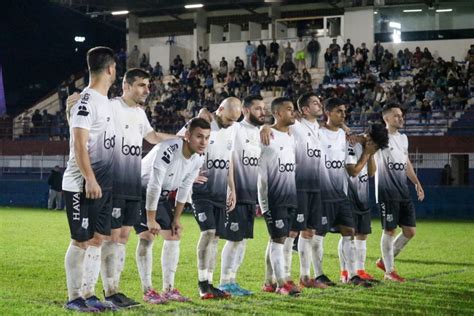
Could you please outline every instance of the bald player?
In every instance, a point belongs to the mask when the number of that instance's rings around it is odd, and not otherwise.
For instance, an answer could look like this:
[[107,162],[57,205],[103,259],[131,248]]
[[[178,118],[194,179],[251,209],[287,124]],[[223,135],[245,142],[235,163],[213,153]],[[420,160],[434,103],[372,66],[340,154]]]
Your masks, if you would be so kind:
[[[205,183],[194,183],[192,197],[195,218],[200,228],[201,232],[197,246],[198,280],[199,292],[202,299],[224,298],[231,295],[213,286],[213,274],[216,263],[218,240],[224,231],[226,212],[234,209],[236,202],[236,197],[231,156],[234,144],[234,129],[232,125],[240,118],[242,111],[242,104],[240,100],[234,97],[230,97],[223,100],[216,111],[210,115],[211,121],[211,129],[208,149],[201,170],[201,174],[208,178]],[[178,133],[182,134],[183,130]]]

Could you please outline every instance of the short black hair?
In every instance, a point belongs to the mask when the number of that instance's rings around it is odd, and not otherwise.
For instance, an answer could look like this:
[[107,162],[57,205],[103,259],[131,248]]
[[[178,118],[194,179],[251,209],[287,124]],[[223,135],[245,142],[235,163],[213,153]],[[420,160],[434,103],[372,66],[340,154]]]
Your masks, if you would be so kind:
[[190,120],[187,125],[187,130],[191,133],[197,128],[205,129],[209,129],[211,128],[210,123],[206,120],[202,118],[197,117]]
[[250,95],[246,97],[245,97],[243,101],[243,107],[246,108],[250,108],[252,105],[254,101],[262,101],[263,99],[264,98],[260,95]]
[[389,140],[388,131],[385,125],[377,122],[369,125],[368,130],[367,128],[367,133],[375,144],[377,145],[378,149],[382,150],[386,148],[388,148],[388,144]]
[[286,102],[291,102],[293,101],[289,98],[285,97],[278,97],[274,99],[271,104],[271,109],[272,113],[276,113],[281,106]]
[[149,73],[139,68],[131,68],[125,73],[124,78],[124,82],[126,82],[131,85],[135,82],[137,78],[145,79],[149,79],[150,77]]
[[390,111],[395,108],[400,108],[398,109],[402,110],[402,108],[400,104],[396,102],[388,102],[382,109],[382,115],[385,115]]
[[330,112],[340,105],[344,105],[347,103],[342,100],[342,99],[333,97],[326,100],[324,108],[325,108],[325,111]]
[[98,74],[104,71],[108,67],[114,63],[115,63],[114,53],[112,49],[107,47],[99,46],[91,49],[87,52],[87,63],[89,70],[90,74]]
[[312,96],[317,97],[317,95],[313,92],[307,92],[309,93],[305,93],[300,96],[297,101],[297,106],[299,111],[302,112],[302,108],[306,106],[309,106],[309,101]]

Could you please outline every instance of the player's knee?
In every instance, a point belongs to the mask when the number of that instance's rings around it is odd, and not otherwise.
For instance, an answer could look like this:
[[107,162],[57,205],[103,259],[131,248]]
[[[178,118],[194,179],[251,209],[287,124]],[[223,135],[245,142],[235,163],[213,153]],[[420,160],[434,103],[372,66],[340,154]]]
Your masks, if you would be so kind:
[[391,236],[394,236],[396,232],[396,230],[391,230],[385,229],[384,232],[384,234]]
[[80,248],[85,250],[86,248],[87,250],[88,243],[86,242],[79,242],[81,241],[72,240],[72,245],[73,245]]
[[154,240],[155,236],[155,235],[147,231],[145,232],[143,232],[139,234],[139,238],[142,240],[148,241],[149,242]]
[[280,244],[284,244],[286,239],[286,237],[280,237],[278,238],[272,238],[272,242]]
[[201,234],[204,238],[212,240],[212,239],[216,238],[216,230],[214,229],[209,229],[211,230],[202,231]]
[[405,229],[403,230],[403,234],[406,238],[411,239],[416,235],[416,230],[413,228],[408,228],[410,229]]
[[362,240],[367,240],[368,235],[364,234],[356,234],[356,240],[359,240],[364,241]]
[[289,236],[291,238],[296,238],[298,236],[299,232],[297,231],[290,231]]
[[341,235],[344,236],[353,236],[355,235],[355,231],[354,228],[346,226],[341,226],[340,229]]
[[304,239],[309,239],[313,238],[314,234],[314,231],[309,229],[307,230],[305,230],[301,232],[301,237],[306,238]]
[[90,246],[101,247],[104,240],[105,240],[106,236],[99,234],[94,234],[93,238],[88,241],[88,245]]

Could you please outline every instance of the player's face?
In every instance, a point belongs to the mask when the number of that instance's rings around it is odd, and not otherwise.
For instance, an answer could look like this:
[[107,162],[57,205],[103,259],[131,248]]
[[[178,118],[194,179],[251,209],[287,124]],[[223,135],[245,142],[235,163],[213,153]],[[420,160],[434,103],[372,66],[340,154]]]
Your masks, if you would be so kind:
[[336,107],[331,111],[326,111],[326,113],[332,125],[336,126],[337,127],[342,127],[343,124],[345,120],[346,114],[346,109],[345,105],[341,105],[337,107]]
[[305,113],[306,115],[311,117],[312,118],[316,118],[322,115],[323,111],[322,109],[322,105],[318,97],[314,96],[311,96],[308,102],[308,106],[305,108],[307,109]]
[[190,149],[195,153],[199,154],[203,154],[206,150],[209,142],[210,133],[210,129],[203,129],[199,127],[196,127],[191,134],[188,130],[186,133],[186,138],[188,141]]
[[257,100],[252,102],[252,106],[249,108],[244,108],[244,114],[253,125],[259,126],[263,125],[265,121],[265,113],[264,102],[260,100]]
[[278,121],[282,123],[282,125],[289,126],[294,124],[295,122],[295,118],[294,107],[292,102],[284,102],[284,103],[280,108],[277,113],[278,113]]
[[220,115],[218,116],[217,117],[219,124],[222,128],[227,128],[229,127],[239,119],[241,114],[241,111],[222,110]]
[[400,129],[403,128],[404,124],[403,112],[398,108],[392,108],[390,112],[386,115],[386,119],[385,119],[388,126],[396,129]]
[[129,94],[129,96],[135,103],[140,104],[144,104],[145,101],[149,94],[149,79],[141,78],[136,77],[136,79],[131,86],[127,84],[126,85],[128,86],[125,93]]

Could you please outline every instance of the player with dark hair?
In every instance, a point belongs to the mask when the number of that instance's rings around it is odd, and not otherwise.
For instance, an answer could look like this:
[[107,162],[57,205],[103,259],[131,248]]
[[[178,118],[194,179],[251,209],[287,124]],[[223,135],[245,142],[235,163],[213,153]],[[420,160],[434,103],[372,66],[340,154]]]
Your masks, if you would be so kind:
[[[414,236],[416,232],[416,222],[415,209],[411,200],[406,178],[408,177],[415,186],[419,202],[423,201],[425,196],[422,186],[416,175],[408,155],[408,137],[398,131],[404,126],[403,113],[399,104],[389,103],[382,110],[383,119],[386,125],[389,137],[389,147],[376,153],[375,160],[377,165],[376,180],[376,198],[381,216],[383,231],[381,243],[382,258],[377,260],[376,266],[385,272],[384,278],[391,281],[404,282],[403,278],[396,273],[394,265],[394,259]],[[402,232],[395,237],[397,225],[401,227]]]
[[[160,234],[164,240],[161,257],[164,298],[168,300],[183,302],[190,301],[174,287],[175,275],[178,266],[182,228],[180,218],[194,181],[204,160],[204,154],[208,145],[211,126],[207,121],[201,118],[196,118],[188,122],[184,139],[174,139],[165,141],[154,147],[142,160],[142,184],[144,191],[146,188],[146,199],[139,223],[134,226],[139,238],[136,254],[136,259],[145,301],[154,304],[163,302],[162,297],[152,288],[152,270],[153,262],[152,258],[153,244],[156,234]],[[177,190],[175,211],[168,199],[169,193]]]
[[295,123],[294,108],[290,99],[281,97],[273,100],[271,110],[276,122],[272,127],[273,139],[268,146],[264,146],[262,149],[258,180],[258,192],[259,204],[263,212],[269,234],[271,239],[267,247],[266,256],[267,267],[265,284],[270,286],[276,282],[277,286],[275,292],[282,295],[298,296],[301,291],[292,283],[287,271],[291,271],[291,244],[289,253],[284,251],[291,227],[296,219],[296,210],[297,204],[295,174],[295,144],[294,137],[289,134],[289,127]]

